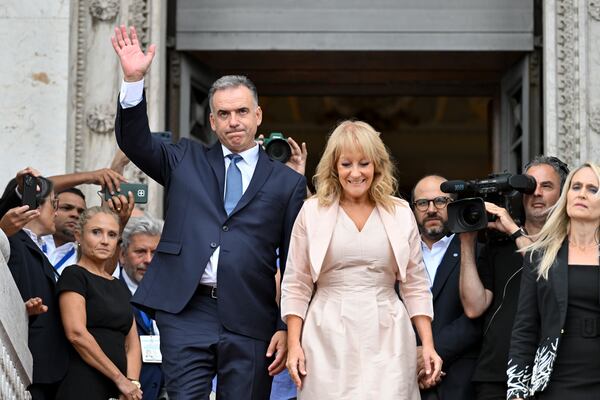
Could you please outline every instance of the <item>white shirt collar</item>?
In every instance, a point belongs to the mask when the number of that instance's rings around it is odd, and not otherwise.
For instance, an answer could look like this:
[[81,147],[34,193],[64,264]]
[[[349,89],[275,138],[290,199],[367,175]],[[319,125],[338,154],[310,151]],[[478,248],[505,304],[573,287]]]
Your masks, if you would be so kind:
[[135,294],[136,291],[138,287],[138,285],[134,280],[130,278],[125,269],[122,265],[121,267],[121,274],[124,280],[132,295]]
[[[247,164],[251,165],[256,165],[259,155],[259,147],[257,143],[252,147],[242,152],[238,153]],[[224,157],[224,159],[228,155],[234,153],[222,144],[221,145]]]
[[27,228],[23,228],[23,230],[31,239],[40,249],[40,250],[44,251],[45,243],[44,238],[45,237],[36,235],[34,232]]

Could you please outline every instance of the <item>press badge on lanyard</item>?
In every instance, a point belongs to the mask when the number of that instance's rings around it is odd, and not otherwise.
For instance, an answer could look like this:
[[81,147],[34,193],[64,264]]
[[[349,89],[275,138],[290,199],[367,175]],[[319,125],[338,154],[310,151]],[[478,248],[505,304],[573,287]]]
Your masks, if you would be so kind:
[[139,338],[140,338],[142,357],[142,361],[146,363],[162,363],[162,356],[160,350],[160,336],[156,335],[140,335]]

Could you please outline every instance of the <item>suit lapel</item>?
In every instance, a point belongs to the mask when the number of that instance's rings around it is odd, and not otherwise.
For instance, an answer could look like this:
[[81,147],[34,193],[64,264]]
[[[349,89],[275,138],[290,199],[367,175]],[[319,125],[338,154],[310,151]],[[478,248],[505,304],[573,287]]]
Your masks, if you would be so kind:
[[217,203],[222,210],[224,202],[224,192],[225,170],[224,158],[220,142],[218,142],[210,148],[207,152],[207,158],[208,162],[212,169],[216,180],[218,184],[219,191],[216,195],[216,199]]
[[42,267],[44,273],[52,282],[56,282],[58,275],[43,252],[40,249],[25,232],[21,231],[21,239],[24,242],[25,246],[29,248],[31,252],[35,254],[40,259]]
[[432,288],[432,293],[434,302],[438,295],[451,274],[458,265],[460,250],[460,243],[458,235],[455,235],[448,247],[437,269]]
[[[407,228],[402,224],[397,223],[402,220],[396,217],[381,206],[377,204],[377,208],[392,249],[396,262],[400,278],[403,282],[405,278],[405,270],[401,266],[405,265],[409,255],[400,251],[400,246],[403,242],[401,229]],[[400,207],[400,205],[396,205],[396,207]]]
[[232,215],[247,205],[254,197],[267,180],[273,169],[273,163],[262,149],[259,148],[259,156],[256,167],[249,185],[231,214]]
[[561,315],[561,324],[564,322],[566,315],[568,299],[568,242],[566,239],[560,248],[555,261],[551,267],[549,273],[549,277],[551,277],[551,285],[554,291]]
[[139,333],[137,334],[150,335],[151,333],[147,328],[146,323],[142,317],[140,311],[140,310],[135,307],[133,307],[134,311],[134,317],[139,328],[140,327],[141,328]]
[[317,281],[327,250],[329,247],[336,224],[339,208],[339,204],[336,200],[330,207],[322,207],[317,204],[316,209],[317,216],[315,226],[310,230],[308,238],[310,242],[309,251],[310,265],[311,263],[313,281]]

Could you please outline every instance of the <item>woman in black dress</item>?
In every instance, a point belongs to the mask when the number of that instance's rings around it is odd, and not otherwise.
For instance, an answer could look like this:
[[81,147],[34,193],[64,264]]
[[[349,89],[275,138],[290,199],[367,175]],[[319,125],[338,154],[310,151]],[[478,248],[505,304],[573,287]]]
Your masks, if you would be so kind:
[[139,381],[141,365],[141,351],[132,310],[129,303],[130,293],[125,284],[105,271],[105,264],[112,260],[116,251],[119,234],[119,217],[107,207],[92,207],[82,213],[75,235],[78,244],[80,258],[77,265],[68,266],[63,272],[58,282],[60,308],[65,332],[75,351],[72,351],[68,372],[59,389],[57,399],[70,399],[107,400],[111,398],[138,400],[142,398]]
[[508,366],[508,399],[534,398],[539,399],[600,399],[600,297],[599,245],[600,237],[600,167],[593,163],[585,163],[568,176],[560,198],[539,235],[538,240],[527,249],[532,252],[525,256],[518,309],[514,324]]

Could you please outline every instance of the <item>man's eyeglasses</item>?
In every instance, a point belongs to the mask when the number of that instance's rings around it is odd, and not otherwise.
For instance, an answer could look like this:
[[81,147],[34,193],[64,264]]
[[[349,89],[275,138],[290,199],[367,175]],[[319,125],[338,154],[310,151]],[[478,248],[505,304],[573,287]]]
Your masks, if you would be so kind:
[[442,209],[446,207],[449,202],[453,202],[451,198],[444,196],[440,196],[433,199],[418,199],[413,202],[413,204],[417,210],[422,211],[427,211],[429,207],[429,203],[432,201],[436,209]]
[[51,202],[52,206],[55,211],[58,210],[59,203],[59,199],[57,198],[55,198],[51,200]]

